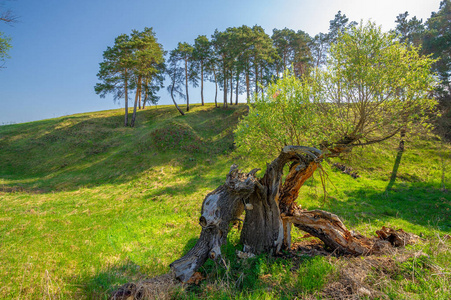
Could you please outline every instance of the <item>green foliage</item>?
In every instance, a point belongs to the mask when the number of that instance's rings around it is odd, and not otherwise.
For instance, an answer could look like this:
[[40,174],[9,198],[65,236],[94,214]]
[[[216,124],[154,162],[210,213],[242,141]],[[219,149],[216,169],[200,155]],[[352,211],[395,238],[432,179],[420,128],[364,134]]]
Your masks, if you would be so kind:
[[303,264],[300,267],[297,271],[298,277],[296,284],[296,288],[300,290],[304,293],[310,293],[321,290],[327,282],[327,281],[332,274],[336,273],[337,268],[329,262],[323,257],[317,256],[312,259],[308,260]]
[[435,61],[428,57],[421,56],[417,48],[408,48],[404,45],[397,42],[392,35],[385,33],[372,22],[366,25],[360,24],[341,36],[331,48],[331,58],[328,62],[327,68],[324,72],[320,71],[322,94],[321,103],[333,103],[332,108],[327,107],[323,111],[338,121],[326,126],[332,136],[338,132],[338,136],[327,139],[327,143],[349,143],[348,139],[361,144],[381,140],[393,134],[405,126],[424,125],[437,103],[436,100],[430,99],[429,95],[435,85],[435,79],[431,71],[431,65]]
[[284,78],[267,86],[265,97],[256,97],[250,106],[248,115],[243,118],[236,130],[236,143],[240,152],[245,155],[251,154],[254,157],[271,159],[286,145],[317,145],[326,137],[323,133],[323,128],[317,106],[312,101],[311,95],[315,93],[315,85],[307,79],[301,81],[294,75],[287,73]]
[[257,95],[248,113],[236,130],[236,139],[241,153],[258,157],[265,155],[274,156],[285,144],[303,145],[332,150],[336,147],[351,147],[379,142],[392,136],[404,127],[411,129],[416,126],[428,126],[427,121],[436,104],[435,100],[428,98],[429,93],[436,83],[430,70],[433,59],[421,56],[416,48],[408,48],[393,39],[391,35],[383,32],[372,23],[351,28],[347,33],[342,34],[331,48],[327,68],[313,70],[310,76],[299,79],[287,72],[283,78],[268,86],[264,95]]
[[[116,38],[113,46],[104,51],[103,56],[104,61],[100,63],[100,69],[97,75],[98,79],[103,82],[95,84],[95,92],[104,98],[108,94],[113,94],[115,100],[124,98],[125,104],[125,126],[128,126],[128,97],[129,91],[136,88],[136,95],[144,93],[146,100],[156,103],[158,97],[154,94],[162,87],[163,77],[161,75],[164,69],[164,52],[162,46],[158,43],[152,28],[146,28],[141,32],[133,30],[131,36],[122,34]],[[133,127],[135,114],[134,114],[132,122]],[[136,100],[135,102],[135,112],[136,110]]]
[[11,38],[7,36],[4,35],[3,32],[0,32],[0,62],[4,61],[7,58],[9,58],[8,52],[11,47]]
[[424,35],[423,42],[423,47],[426,53],[432,53],[433,57],[439,59],[434,66],[435,71],[439,74],[442,86],[441,87],[443,92],[447,92],[448,96],[451,92],[451,82],[450,78],[451,64],[451,0],[445,0],[440,2],[440,7],[438,12],[433,12],[430,18],[426,22],[427,29]]
[[279,56],[276,60],[276,66],[277,74],[283,73],[292,66],[295,74],[299,77],[307,73],[308,73],[308,67],[311,60],[311,54],[308,45],[311,39],[309,35],[301,30],[296,32],[287,28],[281,29],[283,30],[274,29],[271,37],[274,45],[277,50]]

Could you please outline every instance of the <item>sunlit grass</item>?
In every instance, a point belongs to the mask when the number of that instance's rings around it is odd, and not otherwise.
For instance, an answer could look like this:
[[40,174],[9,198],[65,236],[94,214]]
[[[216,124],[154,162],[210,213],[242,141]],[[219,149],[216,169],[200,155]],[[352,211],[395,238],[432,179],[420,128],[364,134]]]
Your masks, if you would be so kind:
[[[264,167],[264,161],[258,166],[234,154],[232,128],[245,110],[244,106],[224,110],[209,105],[195,107],[183,118],[172,106],[152,107],[138,113],[138,127],[122,128],[122,110],[88,113],[41,121],[0,127],[0,262],[0,298],[11,299],[106,299],[112,290],[125,283],[168,273],[170,263],[188,251],[195,243],[200,231],[198,221],[200,206],[205,195],[223,182],[232,163],[237,163],[246,170],[256,167]],[[306,209],[322,208],[338,214],[349,227],[370,236],[383,225],[401,228],[435,242],[439,236],[447,246],[443,236],[451,233],[450,194],[441,188],[451,189],[449,170],[451,166],[450,146],[428,138],[407,142],[396,182],[391,191],[386,191],[396,153],[396,141],[357,150],[347,163],[362,175],[356,180],[327,164],[323,164],[331,182],[328,186],[328,196],[324,198],[318,174],[302,189],[298,202]],[[290,259],[261,256],[247,261],[236,260],[235,250],[239,249],[239,230],[233,229],[223,250],[228,268],[208,262],[200,271],[212,275],[198,287],[178,290],[175,298],[244,299],[291,299],[308,295],[320,295],[322,288],[337,279],[339,271],[331,258],[302,258],[295,264]],[[383,292],[395,298],[399,295],[429,296],[436,284],[450,282],[442,276],[423,273],[424,282],[416,287],[410,287],[409,270],[401,268],[401,280],[394,279],[384,286]],[[431,255],[431,261],[446,272],[450,272],[450,253],[432,243],[424,242],[421,249]],[[303,233],[294,230],[294,241],[299,241]],[[170,133],[181,135],[169,138]]]

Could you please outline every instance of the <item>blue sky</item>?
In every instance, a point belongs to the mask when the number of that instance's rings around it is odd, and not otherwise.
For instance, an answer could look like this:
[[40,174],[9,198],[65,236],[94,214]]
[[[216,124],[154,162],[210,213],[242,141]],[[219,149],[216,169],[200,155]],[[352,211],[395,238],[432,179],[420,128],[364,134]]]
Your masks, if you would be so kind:
[[[192,43],[198,35],[211,36],[215,29],[223,30],[228,27],[260,24],[270,36],[273,28],[281,29],[285,27],[306,32],[312,36],[320,32],[327,32],[330,21],[340,9],[351,20],[357,21],[370,19],[387,30],[394,28],[396,16],[406,11],[411,15],[426,20],[433,11],[438,11],[440,0],[275,0],[194,0],[190,1],[156,0],[0,0],[19,17],[19,22],[11,26],[0,23],[0,30],[12,38],[11,58],[6,61],[5,68],[0,70],[0,124],[18,123],[57,117],[70,114],[119,108],[123,106],[123,101],[115,104],[111,96],[103,99],[94,93],[94,86],[98,81],[96,76],[104,49],[113,44],[115,37],[123,33],[129,34],[133,28],[141,31],[145,27],[153,27],[159,41],[167,51],[174,49],[179,41]],[[160,104],[171,104],[170,95],[162,89]],[[190,93],[190,102],[200,102],[200,92],[193,89]],[[205,91],[206,101],[213,102],[214,92]]]

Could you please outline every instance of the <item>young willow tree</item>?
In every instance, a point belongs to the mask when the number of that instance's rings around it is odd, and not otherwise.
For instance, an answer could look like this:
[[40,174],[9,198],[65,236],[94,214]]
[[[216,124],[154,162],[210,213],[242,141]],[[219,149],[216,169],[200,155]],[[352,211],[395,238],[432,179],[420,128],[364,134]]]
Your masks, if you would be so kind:
[[[226,240],[230,222],[246,211],[241,237],[245,252],[273,254],[290,245],[290,234],[292,225],[319,238],[330,248],[338,252],[354,255],[363,255],[376,252],[388,243],[366,238],[348,230],[336,215],[321,210],[309,211],[302,210],[296,202],[299,190],[307,179],[319,168],[322,160],[327,157],[339,155],[355,146],[379,142],[389,138],[406,126],[410,127],[426,125],[428,113],[436,106],[435,101],[428,98],[428,93],[434,86],[435,80],[430,71],[433,60],[419,55],[417,49],[405,46],[394,40],[392,35],[384,33],[372,23],[353,27],[348,33],[340,35],[331,49],[327,68],[316,70],[308,77],[300,79],[288,74],[278,81],[268,86],[264,95],[255,99],[248,114],[241,122],[236,130],[236,142],[242,154],[260,158],[276,157],[267,167],[263,178],[257,178],[255,169],[246,174],[239,172],[236,166],[232,166],[225,183],[206,196],[202,206],[200,221],[202,231],[198,242],[185,256],[171,264],[176,277],[185,282],[209,258],[217,260],[221,253],[220,247]],[[395,244],[402,235],[392,230],[383,229],[377,233],[381,239],[386,238]],[[288,163],[289,169],[284,181],[284,168]]]

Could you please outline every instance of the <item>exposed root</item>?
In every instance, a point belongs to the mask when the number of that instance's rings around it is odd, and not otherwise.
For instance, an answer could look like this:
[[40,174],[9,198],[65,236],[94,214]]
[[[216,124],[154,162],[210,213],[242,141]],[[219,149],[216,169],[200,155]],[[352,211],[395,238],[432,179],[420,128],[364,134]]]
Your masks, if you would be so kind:
[[291,216],[284,216],[283,220],[291,223],[298,228],[323,241],[327,247],[341,254],[348,254],[356,256],[361,255],[367,255],[386,252],[390,247],[400,247],[417,242],[419,238],[415,235],[405,232],[401,229],[396,230],[384,227],[376,232],[379,238],[368,238],[347,229],[341,220],[334,214],[324,211],[318,210],[308,211],[299,209]]

